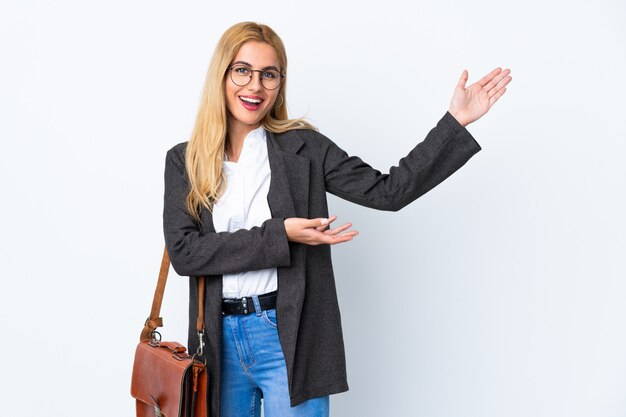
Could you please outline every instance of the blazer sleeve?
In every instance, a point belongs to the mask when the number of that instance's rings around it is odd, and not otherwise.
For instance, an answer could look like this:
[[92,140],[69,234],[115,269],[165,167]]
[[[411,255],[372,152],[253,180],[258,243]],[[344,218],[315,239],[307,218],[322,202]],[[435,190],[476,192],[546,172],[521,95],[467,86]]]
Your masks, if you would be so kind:
[[267,220],[260,226],[256,226],[249,229],[241,229],[234,232],[215,232],[203,233],[198,224],[186,210],[185,201],[189,188],[189,184],[184,163],[184,153],[175,147],[167,151],[164,177],[165,181],[163,223],[165,241],[172,266],[180,276],[200,276],[217,275],[286,266],[290,266],[290,254],[283,218],[272,218]]
[[323,162],[325,185],[328,192],[346,200],[368,207],[381,210],[398,211],[439,184],[462,166],[476,153],[482,149],[471,134],[447,111],[437,124],[428,134],[425,139],[400,160],[398,166],[391,167],[388,174],[383,174],[355,156],[350,156],[329,139],[322,135],[322,140],[318,142]]

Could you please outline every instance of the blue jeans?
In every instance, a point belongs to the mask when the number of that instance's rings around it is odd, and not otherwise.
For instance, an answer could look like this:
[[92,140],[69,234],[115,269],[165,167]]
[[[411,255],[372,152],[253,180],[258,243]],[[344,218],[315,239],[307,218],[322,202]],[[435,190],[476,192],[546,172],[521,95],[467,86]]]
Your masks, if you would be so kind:
[[275,309],[261,310],[257,295],[252,295],[256,311],[245,315],[223,315],[222,352],[220,401],[220,417],[261,417],[261,399],[263,397],[264,417],[329,417],[329,395],[310,399],[294,407],[290,406],[287,371],[281,346],[279,342]]

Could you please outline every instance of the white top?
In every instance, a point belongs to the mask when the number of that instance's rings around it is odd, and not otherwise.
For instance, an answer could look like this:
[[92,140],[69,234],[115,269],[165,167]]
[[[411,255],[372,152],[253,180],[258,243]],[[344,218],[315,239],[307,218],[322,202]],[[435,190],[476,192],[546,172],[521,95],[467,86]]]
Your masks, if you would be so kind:
[[[248,133],[244,141],[243,148],[237,162],[223,161],[223,167],[226,179],[226,185],[225,192],[214,205],[213,212],[213,221],[216,232],[233,232],[240,229],[249,229],[255,226],[261,226],[263,222],[272,217],[267,198],[270,184],[271,174],[268,157],[266,133],[262,126]],[[277,268],[271,268],[262,270],[248,271],[232,274],[223,274],[222,294],[224,298],[237,298],[270,292],[277,289]]]

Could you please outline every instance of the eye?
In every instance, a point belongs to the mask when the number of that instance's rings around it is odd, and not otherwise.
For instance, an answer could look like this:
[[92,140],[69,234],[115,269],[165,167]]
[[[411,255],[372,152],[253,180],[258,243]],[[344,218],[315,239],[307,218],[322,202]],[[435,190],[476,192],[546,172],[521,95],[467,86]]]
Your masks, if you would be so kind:
[[250,68],[243,66],[237,66],[233,68],[233,72],[238,75],[248,76],[252,73],[251,72]]
[[277,71],[267,70],[262,73],[263,78],[270,79],[275,79],[279,77],[279,73]]

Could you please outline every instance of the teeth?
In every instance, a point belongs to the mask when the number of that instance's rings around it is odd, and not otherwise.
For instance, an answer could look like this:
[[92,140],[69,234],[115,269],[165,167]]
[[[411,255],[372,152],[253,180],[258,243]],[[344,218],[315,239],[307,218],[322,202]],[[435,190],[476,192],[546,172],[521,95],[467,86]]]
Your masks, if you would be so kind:
[[260,104],[262,100],[258,99],[254,99],[245,97],[240,97],[241,100],[254,104]]

